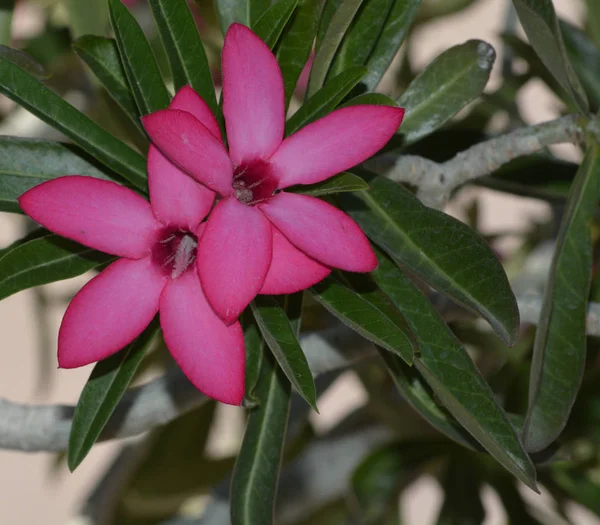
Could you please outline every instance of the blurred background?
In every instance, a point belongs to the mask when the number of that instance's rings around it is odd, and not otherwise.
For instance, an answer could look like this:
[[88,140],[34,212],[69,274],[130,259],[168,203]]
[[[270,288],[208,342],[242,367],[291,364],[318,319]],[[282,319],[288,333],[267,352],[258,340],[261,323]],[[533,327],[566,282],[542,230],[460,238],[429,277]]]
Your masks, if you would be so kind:
[[[55,357],[58,326],[69,299],[90,276],[86,276],[20,293],[0,302],[0,329],[4,341],[0,357],[0,395],[14,401],[33,403],[75,403],[91,369],[57,370]],[[47,453],[29,454],[0,450],[0,525],[74,524],[86,523],[78,514],[86,498],[122,444],[106,443],[97,446],[74,474],[70,474],[62,457]],[[113,132],[121,125],[114,113],[106,110],[110,100],[97,96],[90,76],[70,48],[71,38],[90,32],[106,31],[106,20],[93,16],[96,0],[19,0],[12,21],[12,45],[26,50],[52,74],[49,82],[62,96]],[[421,21],[400,54],[408,53],[412,70],[419,71],[441,52],[454,45],[476,38],[490,42],[499,54],[487,92],[494,92],[499,83],[504,45],[500,35],[506,31],[509,1],[505,0],[424,0]],[[486,235],[500,237],[495,247],[506,261],[522,246],[524,233],[548,224],[551,219],[551,206],[544,201],[512,196],[482,188],[471,188],[458,192],[446,210],[464,221],[472,221],[475,213],[478,229]],[[352,409],[366,402],[366,395],[359,381],[349,372],[339,378],[320,403],[321,414],[311,417],[315,427],[320,433],[330,428]],[[408,525],[432,524],[442,500],[441,491],[432,477],[423,476],[404,493],[402,511]],[[565,108],[543,81],[532,79],[519,91],[516,99],[523,121],[532,124],[555,118]],[[213,458],[226,457],[236,452],[243,430],[241,409],[218,406],[217,423],[210,434],[208,449]],[[60,138],[56,132],[2,96],[0,102],[0,134],[29,137]],[[194,5],[198,25],[213,63],[217,66],[220,34],[213,15],[211,1],[198,0]],[[0,213],[0,248],[21,237],[29,226],[23,216]],[[559,16],[577,26],[582,26],[586,12],[584,0],[553,0]],[[505,517],[493,491],[484,488],[483,501],[487,511],[486,525],[505,523]],[[149,33],[154,31],[151,15],[144,0],[126,2]],[[575,524],[600,524],[589,511],[572,503],[566,511]],[[399,71],[396,67],[380,86],[381,91],[397,95]],[[573,146],[556,147],[553,151],[565,159],[578,160],[578,153]],[[548,499],[525,490],[523,494],[531,504],[544,509]],[[508,117],[500,112],[488,123],[491,130],[504,128]],[[81,10],[70,9],[74,3],[86,4],[90,12],[87,17],[77,19]],[[446,16],[432,16],[445,9],[451,12]],[[564,523],[556,516],[550,522]]]

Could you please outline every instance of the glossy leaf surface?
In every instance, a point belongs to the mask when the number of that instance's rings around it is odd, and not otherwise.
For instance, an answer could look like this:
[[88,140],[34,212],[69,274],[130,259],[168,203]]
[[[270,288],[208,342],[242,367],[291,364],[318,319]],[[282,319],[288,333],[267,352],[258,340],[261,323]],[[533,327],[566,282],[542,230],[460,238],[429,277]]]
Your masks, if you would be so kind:
[[405,144],[410,144],[430,134],[446,123],[470,102],[482,93],[488,81],[495,59],[495,51],[488,43],[477,40],[472,40],[465,43],[448,49],[431,62],[424,70],[408,87],[404,93],[398,100],[398,105],[406,110],[405,116],[399,131],[404,137]]
[[87,155],[77,147],[64,143],[16,137],[2,136],[0,140],[0,211],[21,212],[17,199],[26,191],[43,182],[57,177],[74,174],[90,176],[103,179],[110,179],[107,175],[92,163]]
[[16,102],[35,115],[64,134],[105,165],[143,191],[147,189],[147,179],[145,158],[95,123],[53,91],[23,70],[8,61],[0,59],[0,92]]
[[416,274],[439,291],[448,295],[471,310],[477,312],[487,320],[505,342],[512,345],[516,340],[519,327],[519,316],[515,298],[505,273],[495,254],[482,238],[465,224],[442,212],[426,207],[411,193],[399,184],[382,177],[374,176],[367,180],[371,190],[351,196],[339,195],[345,209],[358,223],[369,237],[399,264]]
[[21,291],[37,286],[75,277],[114,259],[110,256],[53,234],[49,233],[22,243],[18,241],[11,246],[0,252],[0,300]]
[[542,309],[535,339],[529,391],[529,406],[523,433],[523,440],[528,450],[535,452],[542,450],[551,444],[559,435],[566,423],[581,383],[586,357],[586,324],[587,302],[592,272],[592,245],[590,222],[595,213],[600,194],[600,148],[594,145],[587,153],[573,184],[562,221],[548,282],[545,289]]
[[100,436],[114,409],[125,392],[142,360],[153,341],[159,330],[158,319],[155,319],[149,326],[136,340],[123,350],[96,365],[81,394],[75,410],[67,454],[69,468],[72,472],[84,459]]
[[378,268],[373,274],[375,280],[402,312],[420,344],[420,354],[414,358],[414,366],[433,390],[436,396],[445,407],[491,455],[520,480],[535,489],[535,470],[516,433],[504,412],[496,402],[494,394],[477,369],[466,351],[425,296],[399,269],[391,260],[380,254]]
[[316,391],[313,377],[306,358],[291,324],[285,312],[271,296],[258,296],[252,304],[252,311],[262,335],[281,368],[287,377],[307,403],[316,410]]
[[545,65],[565,90],[577,108],[583,113],[587,113],[589,108],[587,97],[575,72],[569,60],[564,44],[557,16],[552,2],[547,0],[512,0],[523,28],[531,44]]
[[190,85],[203,99],[216,114],[217,104],[212,77],[203,43],[200,38],[193,15],[185,0],[150,0],[150,4],[164,45],[167,52],[176,91],[186,85]]

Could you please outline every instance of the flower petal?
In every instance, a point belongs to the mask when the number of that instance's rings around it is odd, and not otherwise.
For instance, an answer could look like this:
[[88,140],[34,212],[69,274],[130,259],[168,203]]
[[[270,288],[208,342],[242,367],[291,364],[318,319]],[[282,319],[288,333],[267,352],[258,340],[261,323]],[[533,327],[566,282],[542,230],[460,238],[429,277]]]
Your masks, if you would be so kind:
[[40,224],[53,232],[81,243],[86,246],[108,253],[134,259],[138,259],[148,255],[156,238],[156,234],[162,226],[155,220],[149,203],[133,191],[113,182],[84,176],[64,176],[43,183],[29,190],[19,198],[19,203],[24,212]]
[[224,195],[228,195],[232,190],[233,167],[223,144],[197,119],[187,111],[166,109],[155,112],[142,118],[142,122],[147,133],[151,140],[162,152],[166,157],[192,176],[199,182]]
[[321,264],[293,246],[277,228],[273,227],[273,250],[272,261],[263,286],[259,293],[276,295],[294,293],[306,289],[322,280],[331,272],[331,268]]
[[319,182],[356,165],[371,157],[387,143],[397,130],[403,118],[404,109],[386,106],[359,105],[340,109],[308,125],[284,140],[280,147],[271,158],[271,162],[280,180],[280,189],[297,184],[311,184]]
[[160,319],[166,345],[185,374],[196,387],[207,395],[224,403],[240,405],[244,397],[245,381],[245,353],[243,332],[239,322],[227,326],[214,312],[205,297],[196,271],[187,271],[180,278],[170,281],[165,288],[160,301]]
[[206,228],[199,242],[198,253],[198,269],[203,289],[209,302],[217,314],[228,323],[234,321],[261,289],[271,262],[272,252],[272,227],[259,209],[242,204],[231,196],[219,202],[210,215]]
[[274,56],[264,42],[249,29],[241,24],[233,23],[226,34],[222,57],[223,81],[223,109],[231,158],[235,166],[247,161],[269,158],[280,144],[283,138],[285,119],[285,103],[283,81],[279,66]]
[[338,209],[321,200],[305,195],[281,192],[259,207],[273,224],[294,245],[309,256],[326,265],[348,271],[367,272],[374,270],[377,266],[377,260],[368,240],[358,225],[347,215]]
[[222,135],[217,121],[209,106],[191,86],[187,85],[179,90],[169,105],[169,109],[174,109],[186,111],[190,113],[195,117],[222,143]]
[[158,312],[160,295],[168,278],[153,263],[150,256],[141,260],[119,259],[86,284],[75,296],[69,305],[63,318],[58,337],[58,356],[59,366],[63,368],[74,368],[101,360],[113,354],[134,340],[144,329]]
[[197,182],[167,159],[154,145],[150,145],[148,156],[148,180],[151,204],[155,217],[165,225],[194,231],[210,210],[214,201],[215,193]]

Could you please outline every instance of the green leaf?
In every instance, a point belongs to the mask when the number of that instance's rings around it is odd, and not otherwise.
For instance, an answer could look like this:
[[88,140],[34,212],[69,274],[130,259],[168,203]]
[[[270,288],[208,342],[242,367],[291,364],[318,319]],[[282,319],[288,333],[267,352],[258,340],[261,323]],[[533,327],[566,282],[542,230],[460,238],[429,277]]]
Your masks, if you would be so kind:
[[242,325],[244,329],[244,340],[246,352],[245,375],[245,405],[249,403],[253,405],[258,401],[253,394],[258,382],[265,351],[265,341],[254,319],[249,310],[245,310],[242,316]]
[[218,16],[220,21],[223,34],[225,34],[232,23],[237,22],[253,29],[256,23],[264,13],[271,6],[272,0],[216,0],[215,3]]
[[482,449],[479,444],[450,414],[447,410],[440,406],[431,389],[422,376],[415,368],[408,365],[396,356],[380,349],[380,354],[385,362],[388,371],[401,395],[420,416],[439,432],[465,447],[475,450]]
[[311,289],[314,298],[335,316],[362,336],[400,357],[410,365],[413,360],[413,354],[418,350],[418,346],[411,331],[402,315],[384,293],[367,279],[361,288],[354,289],[333,277],[328,277]]
[[298,0],[279,0],[267,10],[266,10],[253,26],[254,31],[265,43],[270,49],[274,49],[285,27],[295,10],[298,4]]
[[589,110],[587,97],[568,58],[558,20],[552,1],[544,0],[513,0],[520,21],[531,44],[542,61],[551,72],[561,85],[577,108],[586,115]]
[[52,234],[48,234],[23,243],[19,241],[1,252],[0,265],[0,300],[23,290],[37,286],[78,276],[113,259],[113,257]]
[[100,436],[103,429],[110,418],[116,406],[125,392],[143,358],[159,330],[158,318],[155,318],[142,334],[124,350],[96,364],[81,394],[74,413],[67,454],[68,465],[71,472],[82,462]]
[[49,79],[51,75],[46,70],[43,65],[36,60],[28,53],[24,51],[6,46],[7,45],[0,45],[0,58],[11,62],[39,80],[45,80]]
[[5,45],[10,43],[12,34],[11,34],[13,14],[14,8],[15,8],[16,0],[4,0],[0,6],[0,44]]
[[298,6],[281,39],[277,51],[277,57],[284,81],[285,98],[287,107],[295,89],[298,80],[309,58],[318,29],[319,21],[325,0],[300,0]]
[[155,57],[149,43],[134,16],[122,2],[122,0],[108,0],[110,20],[115,35],[122,64],[137,106],[141,115],[145,115],[166,108],[169,104],[171,97],[164,83]]
[[566,423],[581,383],[586,357],[586,316],[592,269],[592,243],[590,226],[600,195],[600,146],[594,145],[589,149],[572,185],[559,233],[549,278],[544,293],[543,303],[535,339],[529,389],[529,405],[523,432],[523,440],[527,449],[534,452],[542,450],[551,444],[559,435]]
[[0,58],[0,92],[16,102],[41,119],[61,132],[105,165],[140,189],[146,192],[147,186],[146,161],[144,157],[103,129],[74,107],[65,101],[61,97],[23,70],[6,60]]
[[487,43],[477,40],[471,40],[463,44],[452,47],[433,60],[416,79],[412,81],[405,92],[398,100],[398,105],[407,111],[399,131],[404,136],[405,144],[410,144],[430,134],[446,123],[463,108],[482,93],[488,81],[495,59],[494,49]]
[[364,0],[342,0],[341,4],[332,17],[329,25],[322,41],[317,43],[317,50],[311,70],[308,85],[307,94],[309,97],[316,93],[325,83],[326,78],[336,53],[343,38],[351,23],[362,4]]
[[244,437],[233,475],[231,490],[231,525],[272,525],[275,499],[291,397],[291,385],[278,366],[272,355],[266,353],[263,362],[262,374],[255,393],[260,405],[250,411]]
[[568,23],[561,20],[560,25],[567,53],[588,97],[596,109],[600,104],[600,51],[595,43],[582,31],[576,27]]
[[576,468],[570,469],[566,467],[559,466],[552,469],[551,473],[553,481],[572,499],[576,502],[586,507],[600,518],[600,501],[598,497],[600,489],[600,484],[595,476],[578,472]]
[[506,415],[497,403],[492,390],[480,374],[466,351],[455,337],[428,299],[389,259],[379,253],[379,266],[373,275],[376,282],[402,312],[420,344],[420,354],[414,358],[414,366],[428,383],[439,400],[448,410],[491,455],[516,477],[535,490],[535,470],[530,460]]
[[481,500],[481,482],[472,466],[465,463],[458,458],[450,461],[442,477],[442,488],[445,495],[443,504],[437,519],[436,525],[481,525],[487,516]]
[[365,93],[352,98],[339,107],[345,107],[359,105],[382,105],[386,106],[397,107],[397,103],[392,99],[388,96],[380,93]]
[[421,4],[422,0],[394,0],[394,1],[382,31],[366,63],[369,71],[362,82],[366,87],[367,91],[373,91],[377,86],[385,73],[391,64],[401,45],[406,37],[417,12]]
[[139,120],[140,114],[128,85],[124,70],[120,59],[116,41],[109,38],[91,35],[87,35],[80,38],[74,42],[72,46],[77,55],[85,62],[109,93],[139,129],[143,129]]
[[306,101],[286,123],[286,135],[291,135],[306,125],[331,112],[363,77],[367,71],[365,67],[361,66],[357,66],[349,69],[343,72],[336,77],[327,82],[327,84]]
[[77,147],[67,144],[36,139],[5,136],[0,136],[0,211],[21,212],[17,199],[26,191],[48,180],[65,175],[75,174],[91,176],[97,178],[109,180],[108,176],[97,168],[92,162],[86,159],[87,155]]
[[285,312],[271,296],[258,296],[251,305],[252,311],[261,333],[283,371],[292,384],[309,405],[316,410],[316,391],[313,377],[306,358],[301,348],[294,330]]
[[367,0],[355,16],[349,29],[345,34],[331,65],[328,76],[334,76],[353,66],[361,66],[365,64],[375,46],[384,27],[385,22],[392,7],[393,0]]
[[150,5],[166,50],[171,68],[175,89],[178,90],[188,84],[199,94],[216,115],[217,109],[217,102],[212,78],[205,50],[199,35],[195,21],[186,0],[150,0]]
[[348,192],[360,191],[369,189],[368,184],[361,178],[348,172],[344,172],[322,182],[310,185],[299,185],[286,188],[287,191],[318,197],[330,194]]
[[413,272],[439,291],[448,295],[470,310],[477,312],[485,318],[507,344],[514,344],[518,336],[519,316],[516,301],[503,268],[492,250],[482,238],[465,224],[442,212],[426,207],[411,193],[399,184],[379,176],[372,176],[366,180],[371,189],[352,196],[341,194],[339,198],[345,209],[358,223],[369,237],[399,264]]

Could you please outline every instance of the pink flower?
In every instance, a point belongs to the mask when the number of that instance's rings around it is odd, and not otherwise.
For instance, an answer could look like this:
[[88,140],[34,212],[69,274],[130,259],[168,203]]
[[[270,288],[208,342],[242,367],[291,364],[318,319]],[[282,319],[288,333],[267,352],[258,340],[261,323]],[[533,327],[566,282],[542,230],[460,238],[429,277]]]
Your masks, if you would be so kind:
[[[106,358],[134,340],[160,310],[160,322],[167,347],[186,375],[199,390],[222,402],[237,405],[241,404],[244,394],[245,354],[243,333],[239,322],[228,326],[217,316],[206,300],[195,265],[198,240],[203,237],[206,224],[201,222],[213,205],[215,193],[199,184],[168,161],[155,147],[150,146],[148,163],[150,203],[131,190],[112,182],[81,176],[65,176],[44,183],[26,192],[19,200],[20,206],[28,215],[51,231],[95,249],[121,257],[83,287],[68,306],[59,331],[58,358],[60,368],[75,368]],[[202,100],[191,90],[184,90],[175,97],[170,108],[187,111],[218,136],[220,132],[215,118]]]
[[338,209],[317,198],[280,191],[293,185],[320,182],[367,159],[384,146],[400,125],[404,111],[399,108],[363,105],[339,109],[309,125],[284,140],[285,110],[283,80],[276,59],[265,44],[246,27],[233,23],[226,35],[222,58],[223,76],[223,105],[229,149],[198,119],[186,112],[169,109],[156,112],[143,118],[144,126],[153,143],[172,161],[202,184],[219,193],[220,199],[209,218],[207,227],[198,247],[198,264],[200,279],[208,300],[216,312],[227,322],[232,322],[258,293],[269,294],[292,293],[308,287],[323,279],[333,266],[347,271],[368,272],[376,267],[377,261],[368,241],[356,223]]

